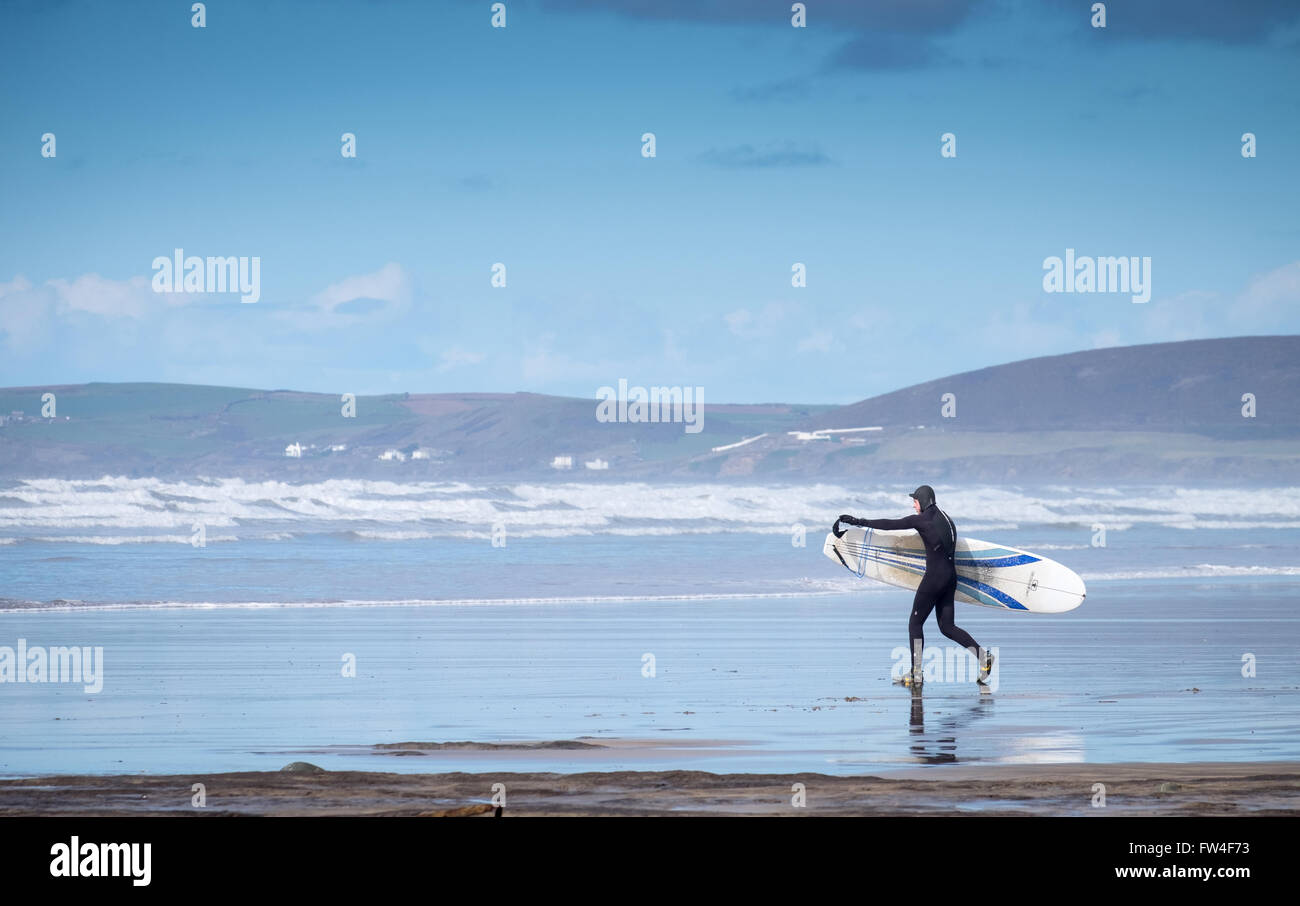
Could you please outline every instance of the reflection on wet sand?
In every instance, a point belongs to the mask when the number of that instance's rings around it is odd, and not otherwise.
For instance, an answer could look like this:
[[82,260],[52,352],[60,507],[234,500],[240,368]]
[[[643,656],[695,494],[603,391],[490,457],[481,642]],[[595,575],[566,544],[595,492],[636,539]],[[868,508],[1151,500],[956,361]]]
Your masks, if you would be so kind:
[[908,730],[911,741],[909,749],[915,761],[926,764],[958,763],[958,735],[979,718],[990,714],[994,697],[986,691],[978,696],[974,703],[954,711],[945,711],[942,718],[931,724],[932,728],[928,733],[925,726],[924,697],[920,691],[914,691],[912,695]]

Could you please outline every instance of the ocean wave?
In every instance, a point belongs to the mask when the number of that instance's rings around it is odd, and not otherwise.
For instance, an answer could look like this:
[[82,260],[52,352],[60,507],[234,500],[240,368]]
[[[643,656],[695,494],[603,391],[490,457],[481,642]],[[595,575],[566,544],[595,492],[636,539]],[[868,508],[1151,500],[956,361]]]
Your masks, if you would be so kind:
[[[0,539],[0,544],[29,543],[112,545],[166,543],[172,543],[190,545],[192,541],[192,535],[86,535],[64,536],[35,536],[21,539],[7,538]],[[236,535],[205,535],[205,544],[235,542],[241,540]]]
[[1251,576],[1300,576],[1300,566],[1242,566],[1207,564],[1175,566],[1102,573],[1085,572],[1080,574],[1085,581],[1136,580],[1145,579],[1189,578]]
[[1205,529],[1249,530],[1264,529],[1289,529],[1300,528],[1300,521],[1270,520],[1201,520],[1194,523],[1182,522],[1165,523],[1165,527],[1187,530]]
[[[173,601],[90,602],[77,600],[31,601],[0,599],[0,613],[10,612],[99,611],[176,609],[188,610],[350,608],[376,607],[487,606],[605,604],[732,600],[783,599],[836,596],[862,590],[862,586],[847,588],[836,585],[817,587],[813,582],[810,587],[772,592],[698,592],[651,595],[580,595],[495,598],[397,599],[319,601],[248,601],[226,602],[200,601],[191,602]],[[890,590],[888,586],[878,586],[885,591]]]
[[[239,527],[275,540],[304,533],[351,532],[370,540],[403,540],[430,537],[483,537],[500,523],[515,537],[564,537],[597,534],[650,536],[728,531],[779,533],[803,524],[811,536],[822,532],[839,513],[892,518],[909,514],[907,487],[848,487],[826,483],[795,485],[738,485],[708,482],[675,484],[557,482],[478,485],[462,482],[399,482],[341,478],[301,484],[235,479],[169,481],[153,478],[104,477],[93,481],[34,479],[14,482],[0,499],[0,530],[6,537],[124,535],[190,531],[196,522],[208,530]],[[1139,527],[1229,530],[1300,528],[1300,488],[1241,490],[981,487],[939,488],[940,502],[964,534],[1007,532],[1039,527],[1086,532],[1099,523],[1112,533]]]

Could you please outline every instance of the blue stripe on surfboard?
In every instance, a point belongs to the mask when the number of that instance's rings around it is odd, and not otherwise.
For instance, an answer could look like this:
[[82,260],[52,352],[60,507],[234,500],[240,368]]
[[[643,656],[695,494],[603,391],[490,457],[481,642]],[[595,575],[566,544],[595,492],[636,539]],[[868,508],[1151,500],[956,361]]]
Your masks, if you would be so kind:
[[980,557],[1001,557],[1026,555],[1026,552],[1017,550],[997,547],[990,547],[976,550],[957,551],[957,556]]
[[993,599],[1006,608],[1020,610],[1028,610],[1027,606],[1021,603],[1006,593],[992,586],[973,580],[958,575],[958,586],[966,585],[976,592],[974,596],[982,598],[988,597]]
[[1023,565],[1040,562],[1041,558],[1026,554],[1019,554],[993,559],[957,558],[958,565],[975,566],[983,568],[1006,567]]

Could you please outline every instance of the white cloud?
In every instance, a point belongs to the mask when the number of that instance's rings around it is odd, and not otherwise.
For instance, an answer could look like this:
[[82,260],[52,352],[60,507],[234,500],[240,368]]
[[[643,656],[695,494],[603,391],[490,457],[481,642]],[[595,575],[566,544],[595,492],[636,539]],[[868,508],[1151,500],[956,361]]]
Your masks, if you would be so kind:
[[659,365],[661,360],[638,359],[630,354],[614,360],[607,357],[598,358],[600,343],[589,338],[584,345],[577,346],[577,356],[555,349],[556,333],[547,330],[532,340],[518,359],[520,376],[528,387],[543,384],[578,386],[590,384],[592,392],[599,386],[612,385],[621,377],[629,378],[634,384],[639,380],[635,376]]
[[52,309],[52,294],[48,288],[34,288],[27,279],[20,275],[8,283],[0,283],[0,328],[11,347],[30,345],[39,333],[48,311]]
[[150,280],[142,276],[131,277],[124,281],[116,281],[89,272],[71,280],[56,278],[46,283],[54,292],[56,304],[61,312],[80,311],[111,318],[117,317],[142,318],[162,305],[179,306],[193,300],[204,294],[160,293],[153,291]]
[[0,283],[0,326],[11,346],[28,345],[57,328],[58,323],[89,315],[111,322],[142,321],[162,312],[194,301],[201,294],[155,293],[148,278],[137,276],[117,281],[92,272],[70,279],[55,278],[36,286],[20,274],[8,283]]
[[773,302],[766,305],[756,313],[744,308],[735,310],[723,316],[731,333],[747,340],[772,335],[787,313],[781,304]]
[[[1156,342],[1169,342],[1239,333],[1222,323],[1226,307],[1225,299],[1215,293],[1193,289],[1170,297],[1154,297],[1150,302],[1138,304],[1129,303],[1140,316],[1145,325],[1146,339]],[[1131,336],[1126,338],[1131,343],[1142,342],[1144,338]]]
[[538,337],[533,345],[520,359],[521,374],[527,381],[546,381],[571,374],[574,362],[568,357],[562,354],[557,354],[551,349],[555,339],[554,332],[544,332]]
[[1150,307],[1147,317],[1149,339],[1160,341],[1253,334],[1292,333],[1297,331],[1297,316],[1300,312],[1300,260],[1251,277],[1244,288],[1231,295],[1210,291],[1194,290],[1163,298],[1155,298],[1142,308]]
[[362,299],[371,299],[393,304],[403,304],[409,300],[411,295],[410,280],[400,265],[390,262],[373,273],[351,276],[330,285],[311,299],[312,305],[323,311],[332,313],[342,304]]
[[1270,322],[1282,315],[1293,316],[1300,305],[1300,261],[1296,261],[1253,278],[1245,289],[1238,295],[1233,308],[1241,313]]
[[483,361],[484,354],[463,350],[458,347],[454,347],[442,353],[441,362],[437,368],[437,372],[446,372],[461,366],[477,364]]
[[729,329],[733,334],[740,335],[743,329],[749,324],[752,319],[751,313],[746,309],[739,309],[723,316]]
[[[274,317],[296,329],[311,330],[347,327],[368,322],[389,320],[409,308],[413,296],[412,281],[400,264],[390,262],[374,272],[350,276],[329,285],[309,299],[306,305],[277,310]],[[353,311],[339,310],[353,301],[372,303]]]
[[1098,349],[1119,346],[1123,345],[1123,341],[1118,331],[1106,329],[1098,332],[1092,336],[1092,347]]
[[684,354],[678,343],[676,331],[666,327],[662,332],[664,340],[663,347],[663,357],[666,362],[680,362],[684,360]]
[[1048,354],[1047,350],[1057,351],[1077,349],[1081,338],[1078,326],[1070,321],[1071,314],[1057,303],[1057,297],[1050,300],[1037,299],[1010,303],[980,316],[978,326],[972,327],[967,338],[982,347],[1007,350],[1006,361]]
[[799,353],[810,352],[830,352],[833,336],[828,330],[818,329],[808,336],[799,341],[795,351]]

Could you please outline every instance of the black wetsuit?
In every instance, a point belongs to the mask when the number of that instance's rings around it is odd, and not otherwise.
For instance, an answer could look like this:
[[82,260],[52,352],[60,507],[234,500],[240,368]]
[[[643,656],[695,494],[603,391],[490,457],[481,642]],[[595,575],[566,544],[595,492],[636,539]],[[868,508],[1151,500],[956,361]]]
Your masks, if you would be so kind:
[[954,557],[956,535],[954,523],[932,501],[918,513],[901,519],[843,519],[839,521],[863,527],[887,530],[913,529],[922,537],[926,553],[926,570],[915,596],[909,624],[909,633],[913,671],[917,668],[918,647],[923,646],[923,625],[932,610],[936,610],[940,630],[944,635],[979,657],[978,643],[954,622],[954,599],[957,582]]

